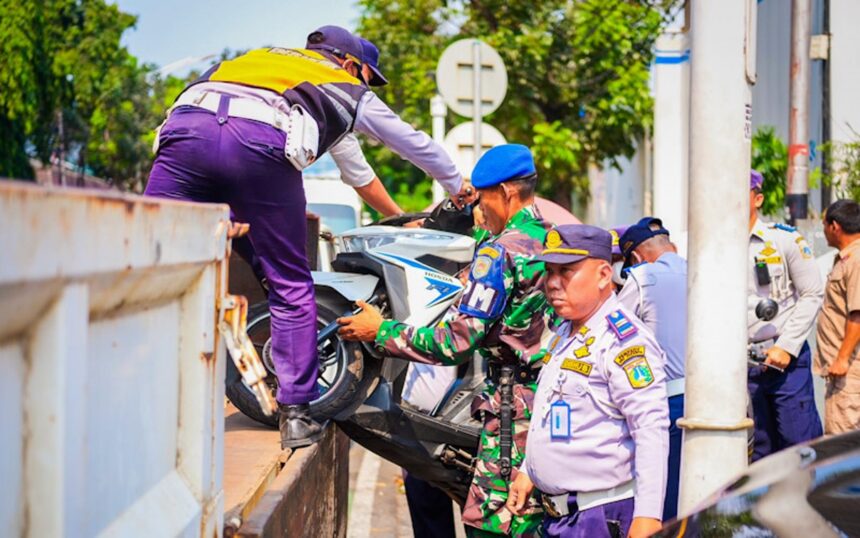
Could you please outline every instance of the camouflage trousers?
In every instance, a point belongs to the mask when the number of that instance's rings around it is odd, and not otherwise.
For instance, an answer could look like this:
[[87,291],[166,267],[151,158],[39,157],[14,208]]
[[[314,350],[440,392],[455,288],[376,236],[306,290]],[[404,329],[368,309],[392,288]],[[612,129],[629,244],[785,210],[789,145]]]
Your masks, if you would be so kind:
[[[499,435],[500,431],[500,420],[495,413],[483,411],[484,426],[482,430],[475,471],[462,516],[463,523],[467,526],[468,535],[479,537],[505,535],[531,537],[540,535],[543,513],[536,489],[526,504],[526,512],[521,516],[515,516],[504,506],[508,496],[508,485],[501,476],[499,461],[500,457]],[[529,416],[522,416],[513,421],[512,471],[511,482],[515,479],[518,473],[517,469],[523,460],[529,424]]]

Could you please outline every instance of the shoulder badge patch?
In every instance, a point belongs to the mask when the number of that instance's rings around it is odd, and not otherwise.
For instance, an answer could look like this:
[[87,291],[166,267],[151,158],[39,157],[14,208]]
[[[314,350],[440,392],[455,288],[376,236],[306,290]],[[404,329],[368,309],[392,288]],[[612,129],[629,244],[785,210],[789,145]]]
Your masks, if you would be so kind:
[[498,317],[502,314],[507,303],[507,291],[505,287],[504,275],[505,263],[504,248],[499,245],[488,245],[481,248],[473,261],[473,265],[465,291],[460,301],[459,310],[464,314],[481,319],[493,319]]
[[633,389],[639,389],[644,388],[653,383],[654,377],[649,364],[644,356],[640,356],[628,362],[622,366],[627,376],[629,383]]
[[634,358],[641,357],[645,357],[645,347],[642,345],[638,345],[627,348],[622,351],[615,357],[614,361],[617,365],[621,366],[630,360]]
[[590,363],[572,358],[568,358],[563,361],[561,367],[563,369],[571,371],[578,373],[587,377],[590,376],[593,367]]
[[610,327],[616,335],[620,341],[624,341],[637,333],[638,331],[631,321],[627,318],[621,310],[617,310],[606,316],[606,318]]
[[813,259],[813,253],[810,247],[805,239],[801,234],[795,240],[801,253],[802,259]]

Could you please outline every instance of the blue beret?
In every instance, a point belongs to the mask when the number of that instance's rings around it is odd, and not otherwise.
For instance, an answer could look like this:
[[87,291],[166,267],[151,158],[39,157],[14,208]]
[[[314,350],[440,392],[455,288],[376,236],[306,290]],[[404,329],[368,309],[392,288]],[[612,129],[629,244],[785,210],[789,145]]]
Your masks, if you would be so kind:
[[526,146],[518,144],[506,144],[490,148],[479,160],[472,171],[471,183],[475,188],[480,189],[491,187],[509,180],[525,178],[536,173],[536,170],[533,157],[530,151]]

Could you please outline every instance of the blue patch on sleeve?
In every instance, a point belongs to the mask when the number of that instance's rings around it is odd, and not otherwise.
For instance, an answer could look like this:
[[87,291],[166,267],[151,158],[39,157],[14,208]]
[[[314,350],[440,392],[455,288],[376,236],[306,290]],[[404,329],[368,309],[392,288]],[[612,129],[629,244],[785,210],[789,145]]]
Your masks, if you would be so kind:
[[628,318],[624,314],[621,310],[617,310],[606,316],[606,318],[610,327],[620,341],[623,341],[638,333],[638,330]]
[[459,304],[459,311],[464,314],[481,319],[495,319],[503,313],[507,300],[507,295],[504,283],[505,251],[501,245],[483,245],[478,251],[474,259],[467,286]]

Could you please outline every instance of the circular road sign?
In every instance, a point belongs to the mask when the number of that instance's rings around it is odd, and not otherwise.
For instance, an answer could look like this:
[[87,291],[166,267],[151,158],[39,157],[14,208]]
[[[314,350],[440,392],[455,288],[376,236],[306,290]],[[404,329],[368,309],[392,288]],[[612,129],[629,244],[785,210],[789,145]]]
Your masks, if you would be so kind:
[[[457,125],[448,132],[444,140],[443,145],[461,173],[466,177],[471,177],[471,173],[476,162],[474,138],[474,123],[469,121]],[[496,128],[489,124],[481,123],[481,138],[482,154],[493,147],[507,143],[505,138]]]
[[503,61],[496,50],[482,41],[475,39],[463,39],[452,44],[445,49],[437,65],[436,77],[437,87],[448,106],[457,114],[468,117],[474,117],[473,111],[475,79],[475,59],[479,58],[480,70],[481,116],[486,115],[496,110],[503,101],[507,91],[507,74]]

